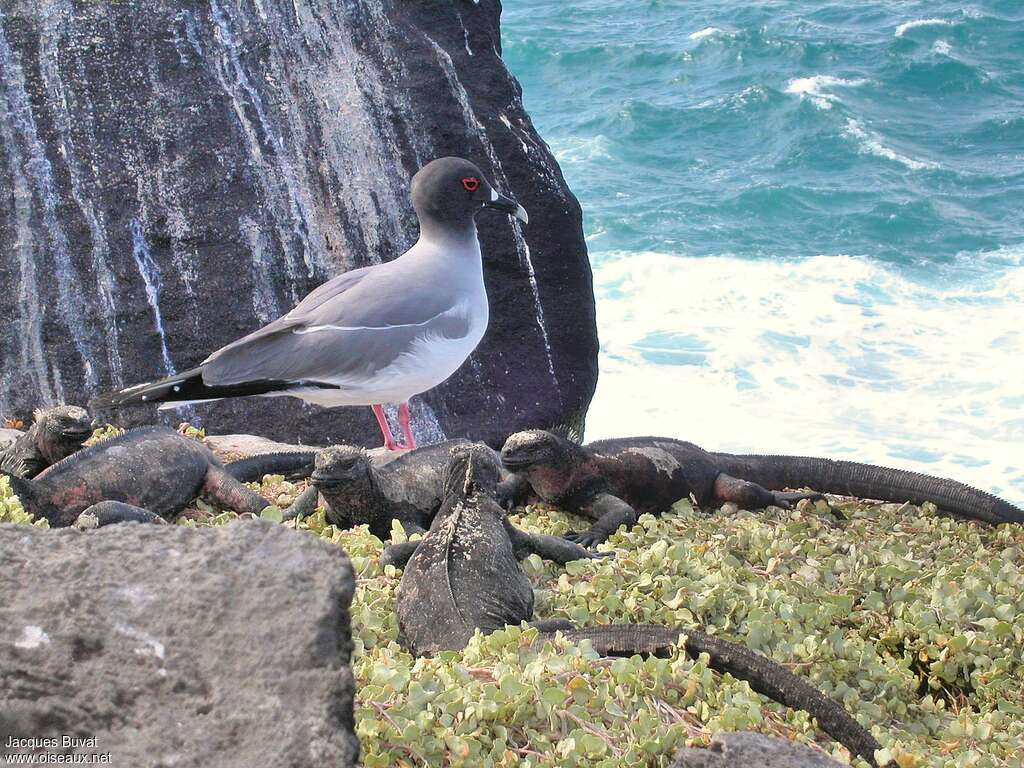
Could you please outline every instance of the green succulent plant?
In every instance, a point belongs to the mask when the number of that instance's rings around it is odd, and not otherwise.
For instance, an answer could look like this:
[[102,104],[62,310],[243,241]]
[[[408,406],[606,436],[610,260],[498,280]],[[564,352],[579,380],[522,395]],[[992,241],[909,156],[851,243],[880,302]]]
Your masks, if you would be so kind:
[[[800,674],[845,705],[885,748],[876,757],[904,768],[1019,768],[1024,746],[1024,530],[1018,526],[986,527],[938,516],[933,506],[834,502],[849,519],[838,523],[824,503],[801,502],[797,509],[698,511],[684,500],[659,519],[646,514],[632,531],[619,530],[604,547],[615,549],[615,558],[570,563],[565,569],[531,556],[522,565],[535,587],[537,618],[565,617],[580,624],[643,622],[702,627],[761,652]],[[356,725],[366,768],[389,766],[666,766],[680,746],[705,744],[716,731],[750,729],[811,744],[847,763],[850,755],[821,732],[806,713],[786,710],[754,693],[746,683],[709,671],[705,658],[601,658],[585,643],[578,647],[522,626],[474,638],[465,650],[417,660],[396,645],[395,593],[401,573],[378,563],[383,544],[362,526],[342,532],[327,524],[321,509],[297,526],[346,550],[359,577],[351,612],[357,692]],[[531,531],[560,534],[582,522],[551,508],[535,506],[515,514],[514,523]],[[263,515],[274,520],[304,486],[269,476],[257,488],[277,504]],[[200,503],[180,523],[193,526],[219,525],[238,517]],[[26,516],[0,479],[0,520],[25,521]]]

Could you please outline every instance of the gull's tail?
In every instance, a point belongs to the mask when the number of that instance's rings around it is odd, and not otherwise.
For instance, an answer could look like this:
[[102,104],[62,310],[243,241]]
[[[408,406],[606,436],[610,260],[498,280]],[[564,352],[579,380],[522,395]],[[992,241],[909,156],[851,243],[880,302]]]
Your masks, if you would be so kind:
[[172,405],[265,394],[294,388],[296,383],[277,380],[259,380],[226,385],[207,385],[203,380],[203,366],[195,368],[160,380],[137,385],[98,396],[90,403],[96,410],[151,403]]

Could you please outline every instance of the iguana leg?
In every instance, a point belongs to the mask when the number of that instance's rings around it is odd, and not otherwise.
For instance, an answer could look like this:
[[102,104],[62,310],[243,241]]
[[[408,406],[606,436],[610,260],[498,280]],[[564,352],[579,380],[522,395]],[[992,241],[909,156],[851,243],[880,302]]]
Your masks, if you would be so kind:
[[398,568],[404,568],[415,552],[421,540],[417,540],[388,545],[383,551],[380,558],[381,567],[388,565],[392,565]]
[[394,519],[399,521],[405,531],[406,535],[410,537],[415,534],[426,534],[430,524],[430,517],[410,503],[402,501],[388,504],[379,514],[388,516],[388,535],[390,535],[390,520]]
[[622,525],[631,526],[637,522],[638,514],[629,504],[614,495],[605,493],[597,495],[594,500],[581,510],[586,516],[598,519],[587,532],[581,533],[569,532],[563,538],[588,548],[592,547],[604,541]]
[[210,466],[201,493],[217,506],[233,510],[241,514],[249,513],[257,515],[265,508],[271,505],[269,501],[245,486],[226,472],[222,467]]
[[283,511],[283,520],[295,519],[298,521],[311,514],[316,510],[319,502],[319,491],[315,486],[310,485],[299,495],[287,509]]
[[587,549],[580,545],[560,537],[541,534],[531,534],[516,528],[506,518],[504,526],[509,535],[517,559],[521,560],[534,553],[544,559],[553,561],[563,565],[570,561],[614,556],[614,552],[597,552]]
[[756,483],[735,478],[721,472],[715,480],[713,491],[715,500],[724,502],[728,501],[735,503],[742,509],[761,509],[770,505],[788,509],[792,509],[792,503],[804,499],[816,500],[825,498],[823,494],[814,492],[784,492],[768,490]]
[[532,488],[530,484],[525,478],[515,475],[511,475],[498,484],[495,495],[498,504],[507,511],[515,507],[525,505],[532,494]]

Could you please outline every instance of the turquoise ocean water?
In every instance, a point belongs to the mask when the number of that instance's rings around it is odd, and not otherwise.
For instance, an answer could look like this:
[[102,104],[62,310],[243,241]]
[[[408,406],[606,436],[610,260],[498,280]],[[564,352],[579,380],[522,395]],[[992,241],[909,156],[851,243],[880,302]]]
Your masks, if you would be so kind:
[[776,2],[593,0],[505,0],[503,19],[504,59],[523,85],[526,106],[582,203],[595,278],[602,349],[601,378],[588,423],[588,440],[619,434],[663,434],[689,439],[712,449],[825,455],[880,463],[954,477],[1024,502],[1024,1],[948,2]]

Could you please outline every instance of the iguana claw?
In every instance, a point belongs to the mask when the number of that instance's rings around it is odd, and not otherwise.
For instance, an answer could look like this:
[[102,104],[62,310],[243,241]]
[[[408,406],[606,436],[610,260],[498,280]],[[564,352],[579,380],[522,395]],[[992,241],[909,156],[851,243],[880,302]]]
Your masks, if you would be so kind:
[[578,544],[586,549],[592,549],[598,544],[602,543],[607,538],[593,531],[588,531],[580,533],[573,531],[568,531],[563,538],[574,543]]
[[813,501],[824,500],[826,496],[817,492],[787,492],[771,491],[773,499],[772,504],[784,509],[793,509],[793,502],[795,502],[806,499]]

